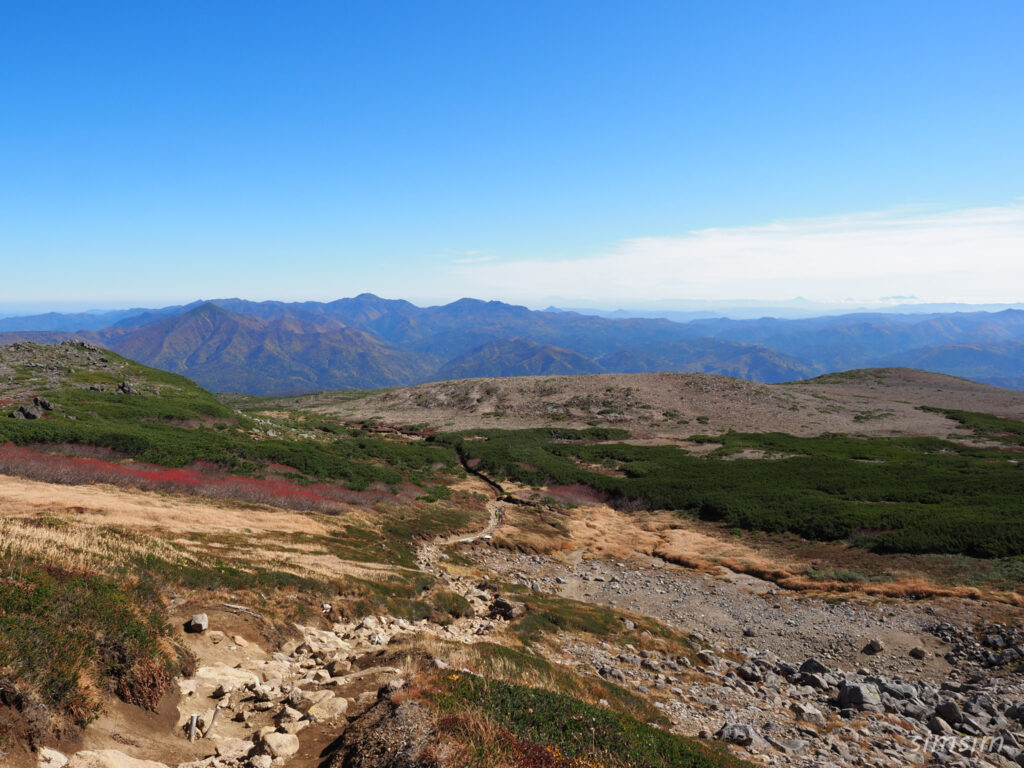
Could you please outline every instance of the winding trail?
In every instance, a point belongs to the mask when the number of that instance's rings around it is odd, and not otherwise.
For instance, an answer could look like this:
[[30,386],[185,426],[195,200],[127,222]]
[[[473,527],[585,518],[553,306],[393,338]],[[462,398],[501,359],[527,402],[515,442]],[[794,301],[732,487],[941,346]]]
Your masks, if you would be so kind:
[[440,537],[420,547],[417,554],[417,564],[420,569],[441,577],[446,581],[452,580],[437,563],[444,558],[442,549],[453,544],[469,543],[491,535],[499,528],[503,521],[506,502],[495,500],[487,502],[489,517],[487,525],[479,531],[470,535],[458,535],[447,537]]

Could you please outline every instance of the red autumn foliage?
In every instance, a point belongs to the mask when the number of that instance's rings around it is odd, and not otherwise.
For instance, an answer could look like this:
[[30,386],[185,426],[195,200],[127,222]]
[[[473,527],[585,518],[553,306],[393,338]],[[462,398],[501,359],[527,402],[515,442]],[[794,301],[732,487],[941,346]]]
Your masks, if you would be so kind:
[[[399,486],[395,495],[389,487],[377,485],[359,493],[339,483],[321,483],[301,485],[279,476],[258,478],[233,475],[212,464],[197,463],[185,468],[170,468],[128,460],[117,460],[116,454],[101,449],[90,451],[93,455],[66,455],[85,452],[67,446],[59,453],[0,443],[0,473],[25,477],[30,479],[71,485],[103,483],[149,490],[183,493],[217,499],[227,498],[295,509],[337,513],[356,505],[363,506],[377,502],[407,503],[423,492],[412,484]],[[280,465],[270,465],[267,472],[292,473],[294,469]]]

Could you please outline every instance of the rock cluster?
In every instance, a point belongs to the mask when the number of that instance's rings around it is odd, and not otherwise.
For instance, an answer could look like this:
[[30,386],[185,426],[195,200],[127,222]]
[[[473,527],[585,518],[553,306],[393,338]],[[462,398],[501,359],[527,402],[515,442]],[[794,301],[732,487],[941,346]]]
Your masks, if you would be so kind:
[[946,656],[950,664],[957,665],[967,662],[972,662],[988,669],[1024,664],[1024,626],[1005,626],[1001,624],[983,623],[975,628],[967,628],[946,622],[941,622],[928,628],[931,633],[952,646]]
[[37,419],[42,417],[45,411],[52,411],[53,405],[48,399],[37,396],[33,398],[32,403],[19,405],[18,408],[9,414],[9,418],[22,419]]

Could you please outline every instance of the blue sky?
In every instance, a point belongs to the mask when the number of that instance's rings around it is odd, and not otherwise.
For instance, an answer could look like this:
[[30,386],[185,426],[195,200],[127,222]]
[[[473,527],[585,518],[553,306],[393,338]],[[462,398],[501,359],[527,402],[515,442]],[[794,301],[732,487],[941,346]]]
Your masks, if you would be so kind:
[[897,294],[940,300],[1022,300],[1024,294],[1024,175],[1024,2],[519,2],[480,3],[176,2],[7,3],[0,34],[0,257],[10,278],[0,286],[0,312],[28,306],[156,304],[215,297],[329,299],[367,291],[429,303],[470,295],[544,305],[553,299],[615,306],[651,300],[759,298],[868,299]]

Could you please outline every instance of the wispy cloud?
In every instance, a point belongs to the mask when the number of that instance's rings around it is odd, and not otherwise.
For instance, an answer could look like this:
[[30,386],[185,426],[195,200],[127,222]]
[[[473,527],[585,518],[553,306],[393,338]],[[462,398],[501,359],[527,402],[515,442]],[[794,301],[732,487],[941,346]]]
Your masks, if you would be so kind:
[[471,264],[489,262],[496,260],[497,256],[484,253],[480,251],[467,251],[458,257],[451,260],[453,264]]
[[869,300],[884,296],[911,295],[932,301],[1019,301],[1024,299],[1024,202],[1004,206],[939,212],[883,212],[775,222],[758,226],[696,230],[682,236],[637,238],[624,241],[608,253],[574,259],[532,259],[494,263],[461,260],[452,268],[451,281],[465,295],[490,295],[525,301],[552,295],[581,300],[744,299],[782,300],[800,296],[822,301]]

